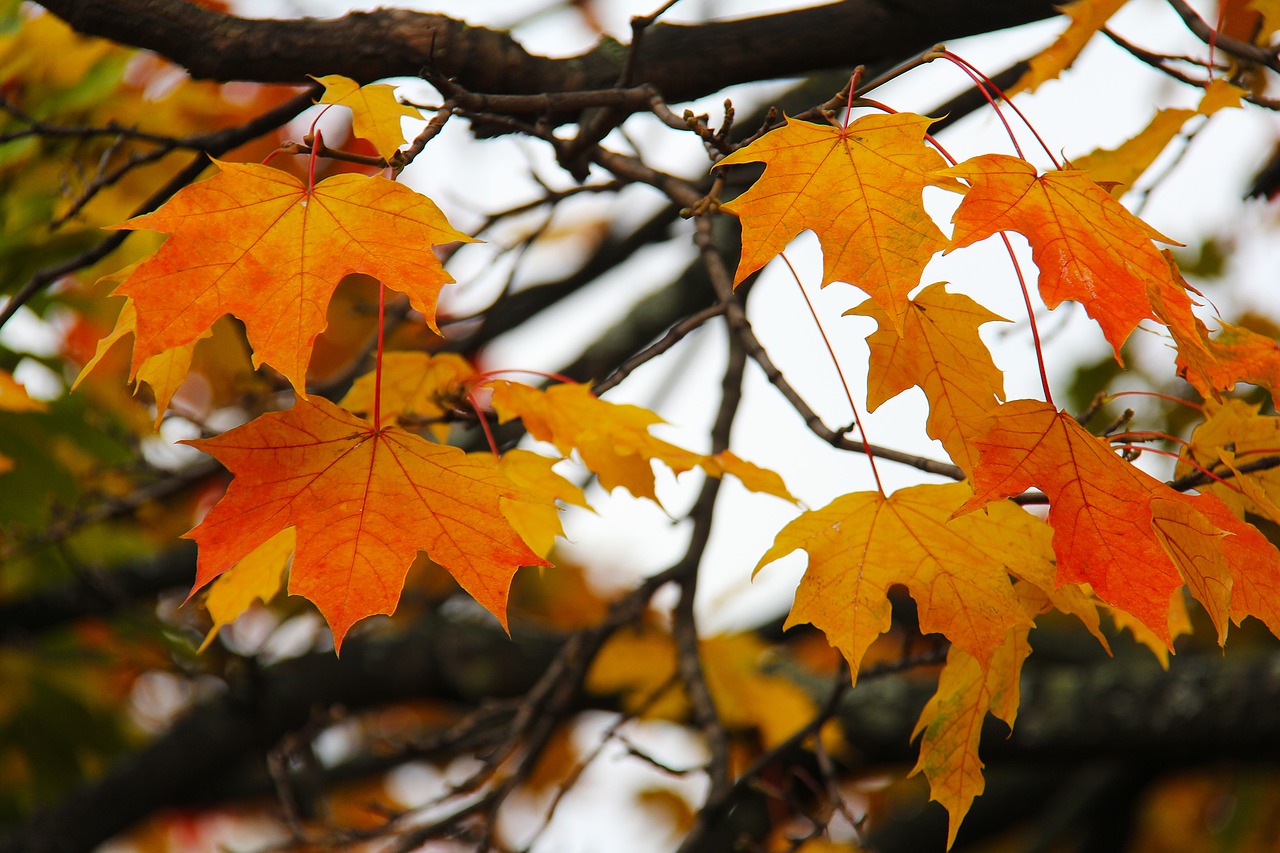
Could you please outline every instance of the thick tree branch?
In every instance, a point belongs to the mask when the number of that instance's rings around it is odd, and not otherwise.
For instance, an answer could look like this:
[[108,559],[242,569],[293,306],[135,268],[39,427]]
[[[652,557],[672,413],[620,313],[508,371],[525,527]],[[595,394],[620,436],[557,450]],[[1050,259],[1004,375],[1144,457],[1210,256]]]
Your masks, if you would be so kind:
[[[495,625],[447,623],[437,619],[395,636],[350,640],[340,661],[329,652],[313,653],[252,674],[245,683],[201,704],[137,756],[0,840],[0,853],[60,853],[88,849],[160,808],[191,801],[222,775],[261,755],[285,734],[304,725],[314,711],[339,705],[351,711],[417,698],[475,701],[479,697],[517,696],[526,691],[560,653],[560,641],[547,636],[508,640]],[[1280,652],[1263,655],[1177,656],[1166,673],[1146,654],[1072,667],[1029,667],[1025,672],[1017,726],[1009,738],[1002,724],[989,723],[981,750],[991,769],[1048,761],[1056,772],[1102,760],[1145,764],[1162,768],[1195,766],[1208,762],[1277,763],[1280,754]],[[911,728],[934,687],[929,679],[865,678],[843,701],[839,718],[847,739],[867,767],[914,762],[916,747],[910,743]]]
[[[418,76],[427,68],[474,91],[498,94],[557,93],[614,87],[629,53],[624,47],[608,39],[583,55],[559,60],[530,54],[507,34],[469,25],[443,16],[391,9],[352,13],[337,19],[249,20],[207,10],[181,0],[46,0],[43,5],[81,32],[152,50],[186,67],[198,79],[306,82],[306,75],[342,74],[362,82],[396,76]],[[740,20],[691,25],[658,24],[648,29],[631,71],[633,80],[654,85],[668,101],[679,102],[709,94],[735,83],[797,75],[818,69],[893,62],[945,40],[1016,26],[1055,15],[1053,0],[969,0],[942,4],[925,0],[848,0],[818,7]]]

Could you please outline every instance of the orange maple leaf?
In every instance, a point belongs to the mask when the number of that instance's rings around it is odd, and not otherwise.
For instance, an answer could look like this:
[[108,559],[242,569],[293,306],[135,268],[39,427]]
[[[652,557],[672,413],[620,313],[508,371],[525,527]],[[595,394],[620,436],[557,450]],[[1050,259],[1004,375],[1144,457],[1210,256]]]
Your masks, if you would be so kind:
[[1004,398],[1003,373],[996,367],[977,330],[983,323],[1005,320],[964,295],[948,293],[941,282],[930,285],[910,302],[901,335],[896,332],[881,309],[868,300],[845,314],[874,317],[880,328],[867,338],[869,352],[867,405],[870,411],[909,388],[919,385],[930,403],[930,413],[926,423],[928,434],[941,442],[953,461],[968,473],[979,460],[966,429]]
[[[1273,339],[1223,321],[1217,335],[1211,338],[1207,327],[1192,311],[1190,303],[1168,302],[1157,293],[1151,301],[1157,317],[1166,325],[1177,346],[1177,366],[1179,374],[1205,398],[1218,397],[1220,391],[1230,391],[1239,382],[1244,381],[1273,390],[1280,390],[1280,345]],[[1166,252],[1165,259],[1175,280],[1186,286],[1171,254]]]
[[966,483],[920,485],[900,490],[888,498],[871,491],[842,496],[823,509],[806,512],[786,526],[757,565],[756,570],[796,550],[807,551],[809,563],[785,626],[808,622],[820,629],[848,661],[855,680],[866,648],[890,627],[889,587],[904,584],[918,605],[921,630],[944,635],[986,667],[1013,627],[1030,624],[1015,594],[1009,575],[1024,569],[1043,576],[1053,557],[1048,528],[1038,519],[1012,504],[996,511],[999,515],[951,517],[972,493]]
[[409,566],[420,550],[450,572],[464,589],[506,626],[506,605],[511,578],[520,566],[549,565],[530,549],[503,516],[502,502],[539,502],[503,475],[492,458],[467,456],[459,448],[437,445],[393,426],[376,431],[371,424],[322,399],[301,400],[290,410],[265,415],[214,438],[187,442],[218,459],[236,476],[222,499],[188,536],[200,544],[195,592],[281,530],[293,526],[298,532],[289,590],[312,600],[330,622],[338,650],[351,624],[366,616],[395,611]]
[[243,320],[256,365],[271,364],[303,394],[306,369],[316,336],[326,327],[326,306],[343,275],[362,272],[409,296],[411,304],[435,330],[436,301],[442,285],[453,282],[430,247],[472,239],[452,228],[432,200],[404,186],[377,176],[338,175],[310,189],[287,173],[258,164],[218,163],[220,173],[181,191],[159,210],[133,219],[115,228],[157,230],[171,235],[154,256],[142,262],[115,292],[131,298],[137,313],[133,373],[157,353],[198,340],[221,315],[230,313]]
[[817,233],[824,255],[823,285],[840,280],[863,289],[887,314],[896,328],[902,324],[907,294],[916,287],[930,258],[945,247],[945,238],[922,205],[922,190],[939,179],[930,173],[945,165],[939,153],[923,141],[931,119],[908,113],[862,116],[843,128],[792,120],[718,162],[718,166],[758,161],[766,163],[764,175],[746,192],[721,208],[742,218],[742,258],[735,276],[735,285],[778,255],[803,229]]
[[953,217],[954,233],[948,252],[976,243],[1001,231],[1015,231],[1028,238],[1039,273],[1039,286],[1044,303],[1052,310],[1067,298],[1080,302],[1099,325],[1119,360],[1119,349],[1140,321],[1154,317],[1151,291],[1168,304],[1190,306],[1190,299],[1182,285],[1173,279],[1167,263],[1152,241],[1173,243],[1122,206],[1083,171],[1052,171],[1038,177],[1035,167],[1019,158],[991,153],[973,158],[940,173],[966,179],[971,186]]
[[[1187,578],[1193,592],[1213,614],[1228,611],[1221,592],[1238,573],[1265,571],[1273,578],[1280,572],[1280,554],[1252,527],[1240,521],[1213,495],[1189,495],[1177,492],[1118,457],[1109,445],[1084,430],[1075,420],[1040,401],[1018,400],[1001,405],[991,416],[990,427],[975,440],[981,451],[981,463],[974,475],[974,496],[960,512],[972,510],[1037,486],[1049,496],[1054,549],[1058,560],[1057,583],[1089,583],[1100,599],[1135,616],[1167,646],[1171,643],[1170,600]],[[1221,638],[1225,636],[1225,624],[1217,619]]]

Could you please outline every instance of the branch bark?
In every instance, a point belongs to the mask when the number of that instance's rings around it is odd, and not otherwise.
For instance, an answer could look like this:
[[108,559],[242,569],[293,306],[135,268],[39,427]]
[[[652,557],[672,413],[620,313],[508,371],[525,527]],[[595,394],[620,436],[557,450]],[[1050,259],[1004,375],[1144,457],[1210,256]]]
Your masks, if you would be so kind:
[[[182,0],[46,0],[42,5],[80,31],[156,52],[187,68],[195,78],[285,83],[307,82],[307,75],[342,74],[363,83],[394,76],[419,76],[426,68],[453,79],[470,91],[497,94],[556,93],[610,88],[617,83],[627,56],[627,47],[608,39],[578,57],[552,58],[529,53],[508,34],[466,24],[441,15],[387,9],[351,13],[338,19],[250,20],[208,10]],[[712,94],[731,84],[803,74],[820,69],[892,63],[946,40],[1012,27],[1055,15],[1054,0],[966,0],[942,4],[929,0],[847,0],[817,7],[738,20],[688,25],[658,24],[648,29],[633,68],[633,80],[654,85],[670,103]]]
[[[496,626],[431,619],[393,637],[355,638],[348,643],[340,660],[327,651],[303,656],[254,673],[242,683],[196,707],[138,755],[1,838],[0,853],[68,853],[90,849],[158,810],[198,799],[201,792],[248,761],[257,760],[287,733],[302,727],[316,710],[340,706],[352,712],[400,701],[430,699],[463,702],[522,695],[556,657],[562,639],[544,635],[509,640]],[[1164,769],[1227,761],[1272,764],[1280,762],[1280,651],[1250,656],[1180,655],[1165,672],[1146,654],[1077,666],[1029,667],[1025,673],[1017,725],[1010,737],[1002,725],[991,720],[984,733],[982,756],[993,773],[1001,766],[1047,765],[1054,773],[1100,761],[1140,764]],[[844,700],[838,717],[847,739],[865,765],[906,764],[916,759],[910,730],[934,687],[928,679],[892,678],[863,680]]]

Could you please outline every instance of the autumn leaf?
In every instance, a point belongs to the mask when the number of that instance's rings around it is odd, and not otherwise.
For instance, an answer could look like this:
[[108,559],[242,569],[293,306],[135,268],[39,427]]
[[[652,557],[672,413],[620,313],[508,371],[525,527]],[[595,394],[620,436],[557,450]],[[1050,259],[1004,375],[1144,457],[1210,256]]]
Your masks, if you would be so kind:
[[919,758],[911,774],[923,772],[930,782],[931,798],[944,806],[949,813],[948,848],[954,843],[957,832],[974,799],[984,791],[983,765],[978,752],[982,723],[989,712],[1013,726],[1020,701],[1020,676],[1023,663],[1032,650],[1027,640],[1028,625],[1014,628],[986,667],[958,646],[951,646],[940,675],[937,689],[922,711],[912,737],[922,737]]
[[902,334],[897,333],[882,310],[869,300],[845,313],[874,318],[880,327],[867,339],[870,352],[867,407],[871,411],[912,386],[920,386],[929,402],[930,413],[925,426],[930,436],[940,441],[954,462],[967,472],[971,472],[979,457],[965,429],[1004,397],[1003,373],[996,367],[977,330],[985,322],[1006,321],[966,296],[948,293],[941,282],[930,285],[909,303]]
[[288,173],[256,164],[218,163],[220,173],[183,190],[156,212],[133,219],[117,228],[155,230],[171,235],[155,255],[138,265],[116,292],[133,300],[137,315],[133,375],[150,357],[197,340],[221,315],[231,313],[244,322],[256,366],[269,363],[303,393],[306,368],[316,336],[325,328],[327,304],[341,278],[350,273],[364,273],[409,296],[412,305],[434,329],[437,299],[441,287],[452,280],[430,247],[471,238],[453,229],[432,201],[406,187],[377,176],[337,175],[309,189]]
[[[706,637],[698,644],[706,679],[722,722],[731,729],[758,729],[766,748],[778,745],[811,719],[816,708],[808,694],[790,679],[767,672],[763,666],[770,648],[757,637],[748,633]],[[664,719],[686,719],[689,714],[688,699],[681,690],[673,688],[676,671],[676,652],[671,634],[651,628],[636,632],[621,631],[613,634],[594,660],[587,681],[587,689],[598,695],[622,695],[623,706],[633,712]]]
[[720,208],[742,218],[742,258],[735,275],[735,285],[776,257],[803,229],[816,232],[824,254],[823,285],[842,280],[865,291],[899,328],[905,315],[907,294],[918,285],[925,264],[946,245],[944,237],[922,205],[922,190],[939,179],[930,173],[945,165],[939,153],[923,141],[931,119],[907,113],[863,116],[842,128],[787,119],[786,124],[721,160],[719,166],[753,162],[765,162],[765,173],[748,191]]
[[[383,417],[395,417],[403,426],[425,427],[440,443],[447,439],[450,425],[442,421],[453,408],[464,403],[462,383],[476,373],[474,367],[461,356],[453,353],[389,352],[383,355],[381,379],[381,404]],[[342,407],[356,413],[369,413],[373,411],[377,374],[369,373],[358,378],[341,402]]]
[[[1001,405],[992,415],[990,428],[975,440],[981,451],[981,463],[974,475],[974,496],[961,511],[969,511],[1038,486],[1050,499],[1049,522],[1058,563],[1058,583],[1088,583],[1102,600],[1135,616],[1168,646],[1171,642],[1169,623],[1170,599],[1187,577],[1196,596],[1207,595],[1206,608],[1222,611],[1220,594],[1212,588],[1223,583],[1222,577],[1268,565],[1267,572],[1280,571],[1280,554],[1254,528],[1237,520],[1213,495],[1189,495],[1174,491],[1117,456],[1108,444],[1085,431],[1077,422],[1042,401],[1019,400]],[[1249,549],[1259,550],[1258,562],[1245,556]]]
[[291,527],[281,530],[249,553],[233,567],[216,578],[210,587],[204,603],[214,623],[197,651],[202,652],[209,646],[221,628],[233,622],[255,602],[269,603],[279,591],[283,574],[295,547],[295,529]]
[[322,399],[301,400],[289,411],[267,414],[215,438],[188,442],[221,461],[235,476],[224,497],[188,536],[198,542],[200,551],[194,593],[284,528],[297,528],[297,542],[288,591],[311,599],[330,622],[338,650],[351,624],[369,615],[394,612],[409,567],[420,550],[449,571],[468,593],[506,625],[506,603],[512,576],[520,566],[547,565],[524,542],[503,517],[503,502],[538,501],[503,476],[492,459],[469,457],[457,448],[437,445],[392,426],[380,429]]
[[566,456],[576,449],[586,467],[598,476],[601,484],[608,491],[622,485],[635,496],[657,501],[652,460],[662,461],[677,474],[697,468],[716,478],[731,472],[748,487],[794,501],[779,476],[744,461],[729,453],[709,456],[689,451],[650,435],[649,428],[663,422],[657,414],[638,406],[610,403],[594,396],[587,385],[566,382],[543,390],[512,382],[494,381],[492,404],[503,423],[519,417],[534,438],[552,443]]
[[785,627],[808,622],[820,629],[848,661],[855,680],[868,646],[890,627],[889,587],[902,583],[917,603],[922,632],[942,634],[986,666],[1014,627],[1029,624],[1015,594],[1009,575],[1036,563],[1052,564],[1048,530],[1042,522],[1011,504],[986,517],[952,515],[971,495],[967,483],[921,485],[900,490],[887,498],[875,492],[852,493],[836,499],[825,508],[804,513],[784,527],[754,571],[796,550],[806,551],[809,561]]
[[[186,344],[162,351],[148,358],[134,369],[134,374],[130,380],[136,384],[145,383],[150,389],[156,405],[155,427],[159,427],[173,397],[187,377],[198,341],[212,335],[212,328],[206,330],[196,339]],[[72,392],[84,381],[101,362],[113,346],[125,337],[135,335],[137,318],[133,300],[126,299],[119,313],[116,324],[111,333],[99,342],[95,354],[83,367],[72,386]]]
[[[1218,398],[1219,392],[1232,390],[1238,382],[1247,382],[1267,388],[1280,390],[1280,345],[1273,339],[1223,321],[1216,336],[1211,337],[1207,326],[1194,315],[1190,304],[1177,301],[1169,303],[1157,293],[1151,302],[1158,318],[1166,325],[1176,344],[1178,373],[1205,398]],[[1166,259],[1173,279],[1186,287],[1172,256],[1166,253]]]
[[371,84],[361,87],[354,81],[339,74],[312,78],[325,86],[325,93],[319,103],[348,107],[353,113],[353,129],[356,136],[370,141],[383,159],[387,161],[406,140],[402,127],[401,118],[422,119],[419,110],[399,103],[394,95],[395,87],[387,84]]
[[15,380],[13,376],[9,371],[0,369],[0,410],[15,412],[39,412],[47,410],[47,405],[40,401],[31,398],[24,385]]
[[1023,91],[1033,92],[1044,82],[1056,78],[1071,65],[1090,39],[1103,27],[1108,19],[1125,4],[1126,0],[1075,0],[1059,8],[1070,18],[1066,29],[1046,50],[1031,58],[1028,69],[1013,87],[1008,90],[1008,96]]
[[1169,305],[1191,305],[1185,289],[1171,277],[1167,263],[1151,241],[1172,242],[1129,212],[1082,171],[1052,171],[1038,177],[1033,165],[1008,155],[986,154],[971,159],[941,173],[965,179],[971,186],[953,217],[954,230],[949,252],[975,243],[1004,230],[1018,232],[1028,238],[1039,273],[1039,288],[1046,306],[1053,310],[1065,299],[1077,300],[1101,327],[1118,360],[1120,347],[1140,321],[1154,317],[1151,300],[1159,297]]
[[510,480],[530,494],[545,499],[545,503],[522,501],[503,502],[503,514],[534,552],[543,558],[549,554],[557,537],[564,536],[556,501],[591,510],[582,489],[554,471],[553,467],[561,461],[526,450],[512,449],[503,454],[498,461],[498,467]]
[[[1219,467],[1229,456],[1233,467],[1280,455],[1280,417],[1260,415],[1260,405],[1237,399],[1210,400],[1203,405],[1204,419],[1193,431],[1174,475],[1180,477],[1206,470],[1220,472]],[[1199,491],[1212,493],[1222,500],[1236,516],[1243,519],[1246,513],[1266,517],[1280,525],[1280,513],[1271,509],[1280,499],[1280,466],[1250,472],[1233,478],[1233,484],[1210,482],[1197,486]]]
[[1245,91],[1224,80],[1215,80],[1209,83],[1197,109],[1173,108],[1160,110],[1142,131],[1114,149],[1097,149],[1082,157],[1072,159],[1073,168],[1088,172],[1092,179],[1115,195],[1132,187],[1163,151],[1181,132],[1188,119],[1197,116],[1209,116],[1224,108],[1239,108]]

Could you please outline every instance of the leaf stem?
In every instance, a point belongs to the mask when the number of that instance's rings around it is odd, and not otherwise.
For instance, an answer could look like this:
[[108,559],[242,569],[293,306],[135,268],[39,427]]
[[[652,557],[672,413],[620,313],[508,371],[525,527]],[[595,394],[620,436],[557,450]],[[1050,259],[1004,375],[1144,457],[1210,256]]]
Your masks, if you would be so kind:
[[1019,282],[1019,286],[1022,293],[1032,335],[1038,369],[1046,402],[1051,405],[1055,405],[1053,400],[1047,375],[1042,343],[1034,310],[1031,301],[1027,284],[1014,250],[1006,232],[999,232]]
[[386,301],[386,289],[384,284],[379,280],[378,316],[377,327],[377,342],[375,360],[375,373],[373,415],[375,431],[381,431],[381,413],[380,409],[384,344]]
[[[854,422],[865,445],[869,439],[860,419],[858,408],[833,347],[821,323],[817,312],[794,267],[783,251],[779,255],[790,271],[798,289],[806,304],[829,354],[840,380],[853,414]],[[877,467],[874,455],[864,447],[877,488],[883,498],[886,494]]]
[[943,56],[957,66],[973,80],[979,91],[992,107],[999,117],[1020,157],[1026,159],[1012,131],[992,93],[1011,108],[1040,145],[1056,169],[1064,168],[1047,144],[1026,116],[1003,92],[992,79],[971,63],[948,50],[944,52]]
[[1106,401],[1112,401],[1125,396],[1140,396],[1156,398],[1186,406],[1194,409],[1198,411],[1203,411],[1203,405],[1187,399],[1153,391],[1141,390],[1131,390],[1106,394]]

